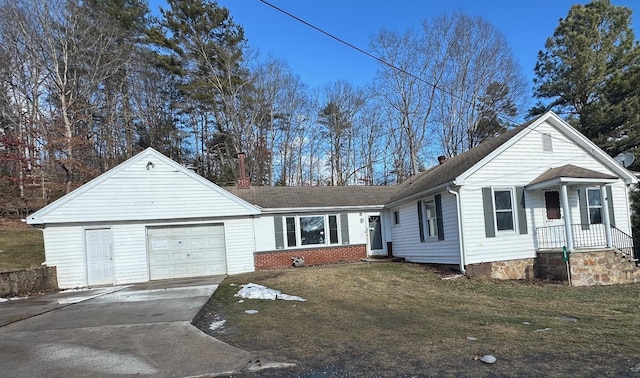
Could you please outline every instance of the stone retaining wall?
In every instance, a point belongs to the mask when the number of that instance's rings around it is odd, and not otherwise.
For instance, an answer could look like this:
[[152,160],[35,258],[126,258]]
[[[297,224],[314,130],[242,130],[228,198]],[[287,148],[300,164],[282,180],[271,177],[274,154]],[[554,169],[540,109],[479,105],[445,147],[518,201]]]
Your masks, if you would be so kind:
[[292,267],[292,258],[296,257],[300,257],[304,258],[305,266],[331,264],[345,262],[356,262],[367,257],[366,249],[366,245],[349,245],[347,246],[341,246],[306,249],[284,250],[254,253],[254,262],[256,271],[264,270],[288,268]]
[[603,285],[626,284],[640,282],[640,269],[635,264],[622,254],[617,253],[613,250],[605,250],[601,251],[583,252],[572,253],[569,258],[570,264],[572,282],[572,286],[584,286]]
[[[640,268],[626,256],[611,249],[602,250],[576,251],[569,254],[569,264],[571,275],[571,286],[585,286],[604,285],[627,284],[640,282]],[[538,253],[538,262],[536,270],[539,277],[567,281],[567,274],[566,263],[562,260],[562,251],[545,251]]]
[[488,277],[503,280],[513,280],[534,278],[534,258],[527,258],[529,259],[508,260],[504,261],[490,262],[475,264],[470,264],[465,267],[468,277]]
[[7,272],[0,272],[0,297],[23,296],[29,295],[36,292],[58,290],[57,273],[56,267],[40,267],[36,269]]

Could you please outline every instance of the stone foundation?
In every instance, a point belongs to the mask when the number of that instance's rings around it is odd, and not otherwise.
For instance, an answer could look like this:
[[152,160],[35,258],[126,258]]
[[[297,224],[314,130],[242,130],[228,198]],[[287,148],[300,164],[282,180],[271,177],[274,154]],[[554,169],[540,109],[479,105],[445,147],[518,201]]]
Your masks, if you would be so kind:
[[527,259],[511,260],[474,264],[470,264],[465,267],[467,276],[472,277],[489,277],[494,279],[507,280],[529,279],[534,277],[534,263],[535,259],[531,258]]
[[300,257],[304,258],[305,266],[332,264],[346,262],[356,262],[367,257],[366,250],[366,245],[349,245],[345,246],[328,247],[308,249],[283,250],[254,253],[254,262],[256,271],[287,268],[292,268],[292,258]]
[[38,292],[54,290],[58,290],[57,273],[56,267],[41,267],[36,269],[0,273],[0,297],[23,296]]
[[575,252],[570,255],[570,259],[571,278],[572,286],[584,286],[603,285],[626,284],[640,282],[640,268],[636,266],[634,262],[630,261],[627,257],[612,250],[602,250],[604,251],[580,252]]
[[[640,268],[625,255],[618,253],[613,249],[606,249],[602,250],[578,250],[569,254],[569,266],[571,274],[571,286],[585,286],[604,285],[627,284],[640,282]],[[568,281],[566,264],[563,260],[561,251],[547,251],[538,253],[539,263],[536,270],[538,277]]]

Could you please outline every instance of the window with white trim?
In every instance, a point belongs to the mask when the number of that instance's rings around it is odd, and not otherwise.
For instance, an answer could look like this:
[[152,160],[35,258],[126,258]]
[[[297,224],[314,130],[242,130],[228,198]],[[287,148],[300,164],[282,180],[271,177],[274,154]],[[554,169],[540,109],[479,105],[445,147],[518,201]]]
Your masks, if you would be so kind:
[[424,203],[425,231],[427,238],[437,238],[438,234],[437,225],[437,215],[435,202],[434,198],[423,202]]
[[286,231],[285,242],[286,248],[290,248],[319,245],[348,244],[348,231],[346,223],[346,214],[342,217],[336,214],[326,214],[324,215],[300,215],[283,217],[284,227]]
[[590,224],[602,224],[602,205],[601,192],[599,188],[589,188],[586,190],[587,196],[587,206]]
[[511,189],[494,189],[493,193],[495,218],[497,231],[515,230],[514,225],[515,223],[513,203],[513,195]]

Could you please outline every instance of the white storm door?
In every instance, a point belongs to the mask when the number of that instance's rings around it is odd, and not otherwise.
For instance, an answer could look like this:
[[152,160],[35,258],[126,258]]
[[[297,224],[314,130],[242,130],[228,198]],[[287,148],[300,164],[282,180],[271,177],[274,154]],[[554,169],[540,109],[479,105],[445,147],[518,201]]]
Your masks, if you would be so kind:
[[85,244],[87,259],[87,273],[88,285],[101,285],[114,283],[114,268],[111,229],[96,229],[92,230],[85,230]]
[[379,213],[375,215],[368,215],[368,231],[369,236],[368,245],[370,254],[380,254],[384,249],[383,245],[382,230],[381,217]]

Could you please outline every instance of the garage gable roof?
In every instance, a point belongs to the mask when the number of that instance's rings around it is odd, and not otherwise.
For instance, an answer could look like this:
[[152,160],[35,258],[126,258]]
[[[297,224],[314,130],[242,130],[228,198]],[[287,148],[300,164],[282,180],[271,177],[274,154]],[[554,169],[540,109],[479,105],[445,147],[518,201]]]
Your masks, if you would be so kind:
[[260,214],[260,209],[237,197],[187,168],[151,148],[147,149],[27,217],[27,224],[69,223],[98,221],[128,221],[150,219],[175,219],[248,215]]

